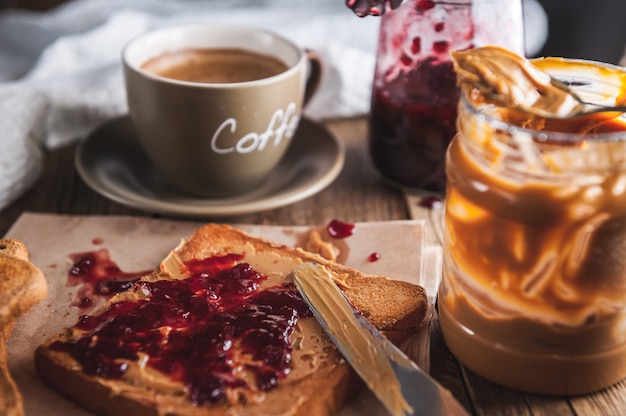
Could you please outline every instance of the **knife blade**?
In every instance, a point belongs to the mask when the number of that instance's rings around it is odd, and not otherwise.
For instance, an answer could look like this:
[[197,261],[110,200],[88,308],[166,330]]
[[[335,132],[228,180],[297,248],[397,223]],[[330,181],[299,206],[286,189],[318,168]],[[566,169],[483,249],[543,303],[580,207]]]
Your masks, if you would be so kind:
[[295,285],[321,325],[347,361],[381,402],[391,415],[398,416],[414,415],[445,416],[469,415],[448,390],[443,387],[422,370],[357,311],[336,284],[330,271],[322,265],[311,263],[303,263],[292,270]]

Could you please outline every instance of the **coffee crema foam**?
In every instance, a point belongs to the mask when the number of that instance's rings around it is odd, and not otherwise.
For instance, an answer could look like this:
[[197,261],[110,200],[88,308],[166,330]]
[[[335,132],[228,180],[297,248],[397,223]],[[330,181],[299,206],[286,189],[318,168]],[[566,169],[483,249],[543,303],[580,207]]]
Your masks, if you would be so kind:
[[276,57],[240,49],[207,49],[187,48],[175,51],[167,52],[150,59],[141,65],[141,69],[160,76],[183,81],[202,83],[233,83],[253,81],[271,77],[279,74],[287,70],[288,66]]

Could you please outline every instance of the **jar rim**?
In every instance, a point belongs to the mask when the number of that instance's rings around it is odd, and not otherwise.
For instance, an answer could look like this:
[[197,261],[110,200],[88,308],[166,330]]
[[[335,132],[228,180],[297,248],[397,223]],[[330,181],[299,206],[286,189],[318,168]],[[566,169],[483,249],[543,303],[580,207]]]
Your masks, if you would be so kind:
[[[606,142],[626,141],[626,112],[615,118],[624,120],[624,131],[586,133],[564,132],[548,130],[539,130],[521,126],[505,121],[475,105],[468,96],[468,89],[462,87],[460,103],[470,111],[471,115],[488,123],[494,128],[505,131],[510,134],[521,133],[529,135],[538,142],[549,142],[553,144],[564,143],[575,143],[591,139],[595,141]],[[611,64],[592,60],[561,58],[537,58],[530,62],[554,64],[552,63],[570,64],[576,67],[586,67],[590,69],[598,69],[619,74],[626,83],[626,68]],[[614,87],[616,94],[626,94],[626,84],[620,85],[611,85],[607,82],[602,81],[601,74],[594,72],[597,82]],[[590,81],[588,77],[581,76],[580,80]],[[571,87],[576,91],[576,86]]]

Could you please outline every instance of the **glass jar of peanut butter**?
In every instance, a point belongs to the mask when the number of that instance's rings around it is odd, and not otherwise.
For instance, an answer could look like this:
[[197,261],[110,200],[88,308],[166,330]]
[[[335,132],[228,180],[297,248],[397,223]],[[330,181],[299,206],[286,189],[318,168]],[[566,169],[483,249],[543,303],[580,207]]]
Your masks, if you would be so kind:
[[[562,120],[545,119],[488,102],[477,92],[465,87],[459,107],[458,132],[447,153],[446,217],[444,243],[444,273],[438,296],[438,309],[443,336],[452,353],[470,370],[494,382],[527,392],[555,395],[574,395],[600,390],[626,377],[626,115],[608,113]],[[610,104],[626,95],[626,69],[587,61],[546,58],[532,63],[570,86],[584,100]]]

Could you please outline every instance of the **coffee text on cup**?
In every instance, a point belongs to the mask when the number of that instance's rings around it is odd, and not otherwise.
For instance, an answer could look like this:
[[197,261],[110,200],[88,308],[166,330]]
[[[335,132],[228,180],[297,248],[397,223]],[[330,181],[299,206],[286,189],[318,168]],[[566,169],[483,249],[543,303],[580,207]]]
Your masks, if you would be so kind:
[[277,109],[272,116],[265,131],[261,133],[253,132],[247,133],[238,140],[234,146],[227,146],[223,145],[226,135],[224,134],[230,125],[230,132],[234,134],[237,129],[237,121],[234,117],[230,117],[220,124],[211,139],[211,147],[214,152],[220,154],[225,154],[235,152],[242,154],[250,153],[256,150],[263,151],[270,142],[275,146],[278,146],[284,138],[289,139],[294,135],[297,128],[300,117],[297,113],[297,108],[295,103],[290,103],[285,110],[281,109]]

